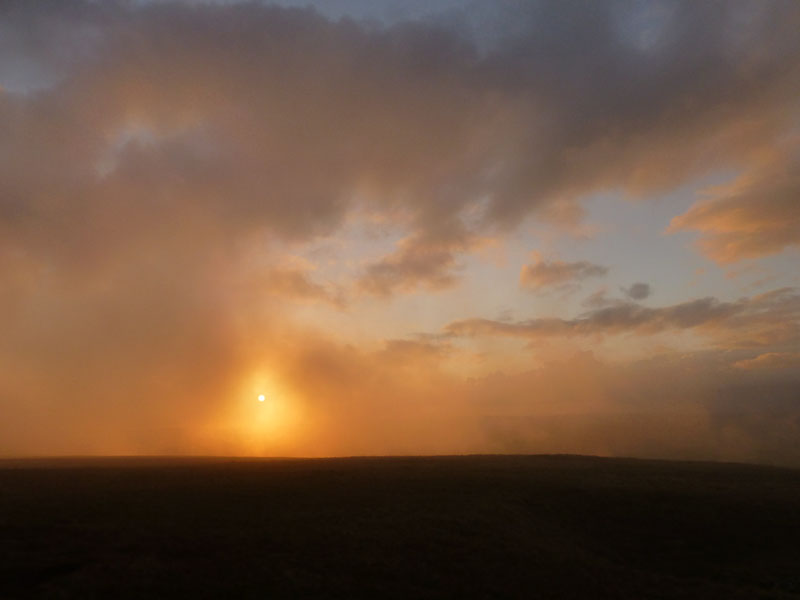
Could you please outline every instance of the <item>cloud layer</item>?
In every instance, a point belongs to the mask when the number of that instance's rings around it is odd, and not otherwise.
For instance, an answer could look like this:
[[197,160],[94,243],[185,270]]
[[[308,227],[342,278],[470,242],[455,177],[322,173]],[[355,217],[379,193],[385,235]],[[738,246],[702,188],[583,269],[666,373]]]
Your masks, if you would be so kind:
[[[411,340],[426,306],[409,303],[400,317],[379,312],[405,294],[452,293],[471,275],[466,263],[489,239],[504,240],[534,222],[557,235],[580,225],[587,196],[610,191],[642,200],[723,168],[741,173],[731,185],[713,190],[672,223],[670,231],[698,231],[701,251],[721,264],[781,251],[798,245],[796,125],[800,92],[800,5],[792,0],[748,4],[719,1],[501,2],[450,10],[431,19],[380,24],[328,19],[312,9],[287,9],[256,3],[14,1],[0,5],[0,429],[0,453],[216,452],[296,454],[534,450],[629,452],[644,448],[642,439],[608,445],[591,432],[559,426],[541,440],[528,431],[516,446],[486,424],[498,411],[494,380],[523,416],[545,415],[528,390],[551,391],[561,413],[613,415],[630,407],[610,399],[630,376],[642,394],[653,392],[642,367],[623,369],[585,358],[494,378],[479,369],[484,355],[467,349],[470,338],[494,336],[565,341],[588,336],[695,332],[712,350],[742,353],[710,373],[719,378],[765,376],[756,366],[791,361],[800,339],[797,292],[786,288],[736,301],[706,297],[655,307],[597,297],[596,310],[572,317],[539,316],[519,323],[460,317],[477,313],[470,298],[454,299],[426,343]],[[779,457],[778,449],[762,450],[765,428],[721,425],[703,374],[694,373],[685,390],[695,400],[678,417],[701,449],[703,436],[719,440],[726,456]],[[379,224],[398,241],[393,248],[365,243],[347,270],[285,259],[324,239],[338,240],[359,219]],[[493,292],[503,298],[521,286],[538,290],[615,272],[593,262],[545,260],[538,256]],[[285,431],[253,429],[251,380],[276,387],[296,409]],[[325,325],[325,311],[354,314],[348,324]],[[394,318],[409,339],[375,333]],[[631,301],[645,299],[650,291],[637,283],[625,291]],[[575,369],[587,373],[585,382],[573,383]]]
[[[4,147],[2,205],[4,236],[12,234],[30,249],[88,261],[86,245],[123,244],[168,215],[189,211],[234,234],[261,228],[288,240],[334,231],[355,204],[368,204],[413,233],[417,247],[378,261],[366,279],[409,277],[405,288],[446,281],[455,265],[443,257],[471,228],[509,227],[530,213],[565,223],[579,218],[581,195],[613,187],[635,195],[665,189],[714,168],[745,163],[768,150],[797,115],[800,43],[795,34],[800,12],[793,2],[774,2],[757,9],[724,3],[671,3],[643,33],[634,28],[638,4],[621,1],[602,4],[512,3],[486,17],[500,34],[480,46],[455,25],[414,23],[374,29],[349,21],[331,22],[308,10],[288,10],[250,4],[226,6],[161,3],[152,5],[60,3],[47,10],[22,2],[5,4],[5,22],[31,32],[10,50],[59,75],[56,85],[28,98],[5,93],[0,108]],[[775,182],[770,172],[727,200],[697,207],[673,226],[699,228],[710,218],[721,233],[735,235],[740,225],[722,222],[722,206],[753,206],[752,195],[768,196],[776,211],[791,197],[791,180]],[[775,248],[793,242],[786,227],[762,241],[736,241],[737,249],[747,244]],[[31,43],[51,30],[58,31],[63,48],[52,41],[32,52]],[[477,205],[483,207],[478,222],[468,222]],[[722,256],[718,240],[709,251]],[[792,162],[781,168],[788,178]]]
[[573,319],[549,318],[536,318],[524,321],[510,322],[476,318],[452,322],[443,329],[450,336],[503,336],[535,339],[556,336],[600,336],[633,333],[641,335],[650,335],[666,331],[694,330],[719,339],[720,343],[734,347],[800,343],[800,297],[795,290],[787,288],[733,302],[722,302],[712,297],[701,298],[669,306],[653,308],[630,302],[617,302],[610,306],[596,309]]

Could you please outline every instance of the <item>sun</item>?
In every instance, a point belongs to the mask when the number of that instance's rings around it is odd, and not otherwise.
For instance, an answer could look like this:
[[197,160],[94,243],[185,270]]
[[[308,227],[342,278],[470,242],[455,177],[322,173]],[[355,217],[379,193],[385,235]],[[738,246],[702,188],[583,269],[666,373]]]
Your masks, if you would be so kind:
[[229,400],[209,423],[209,436],[214,436],[218,443],[234,449],[234,453],[248,456],[285,455],[296,454],[300,436],[304,437],[307,426],[306,413],[302,397],[278,375],[263,368],[244,376],[238,386],[232,386]]

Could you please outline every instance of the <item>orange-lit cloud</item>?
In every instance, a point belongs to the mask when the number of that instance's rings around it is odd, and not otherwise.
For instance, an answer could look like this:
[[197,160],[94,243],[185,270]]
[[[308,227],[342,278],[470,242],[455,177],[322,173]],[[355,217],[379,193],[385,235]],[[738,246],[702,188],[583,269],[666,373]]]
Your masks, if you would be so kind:
[[731,263],[742,259],[777,253],[786,248],[800,245],[800,154],[795,146],[785,155],[781,155],[751,172],[741,176],[731,184],[720,188],[708,190],[706,199],[700,201],[684,214],[674,218],[668,231],[695,230],[702,232],[698,243],[701,250],[712,259],[721,263]]
[[[311,11],[247,5],[220,6],[165,3],[135,7],[112,4],[105,8],[75,0],[46,15],[22,2],[6,8],[9,23],[24,22],[34,38],[54,28],[68,41],[62,49],[45,40],[32,61],[57,65],[60,78],[34,99],[3,93],[0,114],[8,154],[3,163],[3,213],[30,245],[45,252],[50,237],[65,237],[55,254],[74,253],[116,227],[128,238],[143,227],[171,225],[165,215],[189,208],[227,232],[260,228],[284,238],[298,239],[335,230],[356,201],[407,215],[400,225],[428,238],[446,235],[479,203],[485,205],[482,218],[470,227],[510,227],[529,214],[559,215],[569,223],[580,217],[580,196],[614,186],[635,195],[665,189],[716,167],[742,163],[769,146],[795,115],[799,75],[796,7],[777,3],[753,16],[747,32],[736,33],[741,14],[734,5],[711,10],[692,2],[678,5],[672,20],[661,24],[660,42],[644,50],[630,44],[614,23],[611,5],[578,10],[547,2],[538,11],[520,4],[511,14],[515,25],[481,52],[459,30],[421,23],[371,30],[350,21],[330,22]],[[416,257],[398,256],[376,265],[377,271],[419,271]],[[448,280],[451,263],[441,257],[438,274],[422,277],[435,287]],[[554,52],[566,38],[576,41],[575,50]],[[118,235],[105,238],[107,243],[122,243]],[[748,40],[758,35],[758,52]],[[692,70],[681,67],[691,56]]]

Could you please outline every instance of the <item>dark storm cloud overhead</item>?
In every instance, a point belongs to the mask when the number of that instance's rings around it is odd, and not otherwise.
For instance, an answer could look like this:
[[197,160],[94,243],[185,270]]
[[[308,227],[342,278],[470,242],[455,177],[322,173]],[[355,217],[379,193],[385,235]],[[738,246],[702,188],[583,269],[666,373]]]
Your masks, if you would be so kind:
[[628,333],[651,334],[666,331],[700,329],[719,339],[721,344],[735,347],[799,343],[800,339],[800,297],[793,289],[783,289],[733,302],[721,302],[714,298],[703,298],[660,308],[651,308],[632,303],[623,302],[594,310],[574,319],[540,318],[512,323],[475,318],[453,322],[445,326],[445,332],[454,336],[501,336],[531,338],[562,336],[609,335]]
[[521,287],[536,290],[582,281],[587,278],[605,275],[608,271],[607,267],[585,261],[569,262],[557,260],[547,260],[541,257],[538,253],[534,253],[534,262],[523,266],[520,273],[519,283]]
[[[101,3],[5,3],[4,16],[15,30],[29,32],[10,50],[59,71],[58,84],[29,98],[4,94],[0,102],[0,125],[3,129],[2,228],[21,246],[52,259],[91,262],[100,244],[107,258],[153,226],[169,232],[187,210],[216,223],[223,238],[261,229],[283,238],[300,239],[333,231],[358,203],[389,214],[416,239],[451,238],[453,228],[488,230],[512,226],[529,213],[566,222],[580,217],[579,197],[610,186],[635,194],[668,188],[715,167],[746,164],[754,153],[770,145],[798,114],[800,6],[793,2],[772,2],[757,6],[725,2],[654,4],[660,17],[639,31],[640,3],[620,2],[507,2],[481,13],[496,36],[480,50],[455,20],[371,28],[349,21],[331,22],[308,10],[287,10],[253,4],[216,5]],[[425,274],[416,256],[397,255],[376,261],[377,290],[441,287],[454,278],[455,261],[442,251]],[[33,42],[53,29],[71,40],[68,62]],[[479,204],[485,207],[482,219],[465,226],[464,217]]]

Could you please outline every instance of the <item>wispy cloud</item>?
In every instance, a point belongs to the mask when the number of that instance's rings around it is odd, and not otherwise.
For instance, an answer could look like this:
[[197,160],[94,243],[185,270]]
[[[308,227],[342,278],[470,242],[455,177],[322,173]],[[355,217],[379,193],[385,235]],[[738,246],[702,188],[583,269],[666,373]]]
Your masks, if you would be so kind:
[[685,230],[699,231],[701,235],[698,245],[703,252],[715,261],[725,264],[745,259],[777,253],[788,247],[800,247],[800,148],[796,143],[783,153],[779,153],[728,185],[707,190],[705,199],[699,201],[685,213],[673,219],[668,231],[672,233]]
[[557,260],[546,260],[538,253],[534,252],[532,256],[533,262],[523,266],[520,272],[519,282],[521,287],[533,290],[541,290],[552,287],[556,287],[575,282],[579,282],[587,278],[605,275],[608,271],[607,267],[585,261],[569,262]]
[[700,329],[724,338],[726,344],[746,346],[800,340],[800,297],[792,289],[783,289],[733,302],[722,302],[712,297],[702,298],[664,307],[652,308],[629,302],[622,302],[594,310],[573,319],[543,317],[517,322],[507,322],[476,318],[452,322],[443,329],[452,336],[501,336],[531,338],[563,336],[613,335],[627,333],[647,335],[661,332]]

